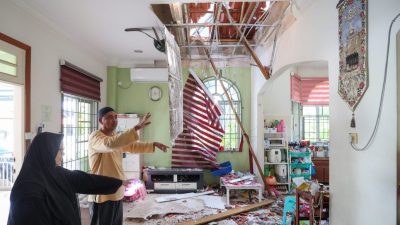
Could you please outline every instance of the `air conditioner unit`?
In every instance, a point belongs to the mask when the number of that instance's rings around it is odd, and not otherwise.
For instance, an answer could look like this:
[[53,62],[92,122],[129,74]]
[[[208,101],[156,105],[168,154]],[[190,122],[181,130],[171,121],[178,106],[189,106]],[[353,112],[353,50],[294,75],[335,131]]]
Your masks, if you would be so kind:
[[132,67],[130,76],[132,82],[168,82],[168,69],[166,68],[133,68]]

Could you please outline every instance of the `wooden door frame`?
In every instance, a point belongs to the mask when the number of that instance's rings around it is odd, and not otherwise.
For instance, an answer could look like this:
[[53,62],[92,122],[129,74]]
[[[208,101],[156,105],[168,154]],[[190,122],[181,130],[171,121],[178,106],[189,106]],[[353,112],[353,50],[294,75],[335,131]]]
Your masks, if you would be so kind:
[[397,92],[397,144],[396,148],[397,154],[397,170],[396,174],[397,179],[396,184],[396,189],[397,201],[396,205],[397,217],[397,224],[399,224],[400,222],[400,89],[399,91],[400,83],[400,31],[398,31],[396,35],[395,44],[397,61],[396,59],[397,69],[396,82],[397,88],[396,86]]
[[[30,133],[31,131],[31,47],[28,45],[15,39],[4,34],[0,32],[0,40],[1,40],[19,48],[25,50],[25,81],[24,85],[25,109],[25,122],[24,127],[25,133]],[[30,141],[26,139],[25,144],[25,153]]]

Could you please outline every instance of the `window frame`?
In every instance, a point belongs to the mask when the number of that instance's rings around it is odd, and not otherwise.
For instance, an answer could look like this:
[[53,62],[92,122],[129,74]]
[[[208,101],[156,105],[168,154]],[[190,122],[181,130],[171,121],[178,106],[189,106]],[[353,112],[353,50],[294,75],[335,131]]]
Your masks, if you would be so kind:
[[[225,132],[224,136],[222,140],[221,144],[224,148],[223,152],[241,152],[240,144],[242,137],[242,132],[239,125],[236,120],[235,115],[233,111],[230,106],[229,102],[222,89],[218,90],[219,82],[215,77],[209,77],[202,80],[207,89],[211,94],[215,102],[220,108],[222,114],[220,118],[221,125]],[[243,111],[241,94],[238,87],[230,80],[225,78],[221,78],[224,86],[232,99],[232,102],[239,117],[242,121],[242,113]],[[228,127],[234,123],[234,129],[237,132],[227,133]],[[226,114],[223,110],[228,109],[229,112],[232,112],[230,114]],[[224,146],[224,143],[232,143],[232,141],[236,143]],[[217,95],[220,100],[215,99]],[[229,117],[228,119],[225,117]]]
[[[330,130],[329,123],[329,119],[330,115],[329,110],[329,106],[327,105],[302,105],[300,106],[301,114],[301,134],[303,139],[309,140],[312,142],[325,141],[329,141]],[[315,138],[310,138],[309,134],[307,138],[305,133],[312,133],[310,132],[306,132],[306,120],[308,119],[314,119],[315,129]],[[304,107],[315,107],[315,115],[304,115]],[[327,132],[322,132],[321,129],[324,126],[328,127],[327,128]],[[327,115],[322,112],[326,110],[327,110]],[[326,133],[326,138],[321,134]]]
[[[80,170],[88,172],[90,170],[88,160],[88,140],[90,133],[98,129],[98,118],[97,114],[98,108],[98,101],[91,99],[65,93],[62,93],[61,100],[62,107],[61,112],[62,133],[64,134],[63,142],[64,148],[63,163],[63,167],[72,170]],[[90,104],[88,109],[81,110],[82,104]],[[66,114],[79,114],[69,118],[65,117]],[[67,110],[66,101],[71,101],[71,104]],[[83,120],[79,118],[83,115]],[[71,126],[66,125],[68,122]]]

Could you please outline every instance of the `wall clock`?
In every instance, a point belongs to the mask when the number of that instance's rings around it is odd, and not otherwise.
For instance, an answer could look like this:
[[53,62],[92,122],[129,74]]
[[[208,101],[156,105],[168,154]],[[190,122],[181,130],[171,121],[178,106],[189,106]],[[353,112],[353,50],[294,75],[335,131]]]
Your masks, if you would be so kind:
[[154,86],[150,88],[149,92],[149,96],[152,101],[156,101],[160,100],[162,96],[162,92],[161,88],[157,86]]

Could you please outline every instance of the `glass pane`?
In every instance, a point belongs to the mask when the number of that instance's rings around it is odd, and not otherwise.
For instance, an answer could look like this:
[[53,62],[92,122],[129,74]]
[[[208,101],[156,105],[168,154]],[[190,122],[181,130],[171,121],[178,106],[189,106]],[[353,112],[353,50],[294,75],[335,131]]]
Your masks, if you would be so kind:
[[64,142],[64,157],[63,166],[68,169],[75,169],[88,171],[88,160],[87,145],[88,137],[93,130],[97,129],[96,117],[97,107],[97,103],[94,101],[83,99],[75,96],[63,95],[63,120]]
[[17,68],[14,66],[5,64],[0,62],[0,73],[3,73],[9,75],[16,76],[17,72]]
[[329,116],[329,106],[322,106],[321,109],[322,107],[322,111],[321,115],[328,116]]
[[17,61],[17,57],[16,56],[9,53],[5,52],[1,50],[0,51],[0,60],[7,62],[11,64],[12,64],[16,65]]
[[0,156],[12,156],[13,149],[14,131],[15,133],[14,126],[14,107],[15,109],[14,102],[14,87],[11,85],[3,83],[0,83],[0,110],[0,125]]
[[[228,103],[227,98],[219,81],[218,82],[215,78],[204,80],[204,84],[213,96],[215,102],[219,105],[222,112],[220,119],[221,126],[224,128],[225,132],[221,145],[224,146],[225,151],[238,151],[239,144],[241,135],[240,128],[236,122],[235,117],[233,111]],[[238,91],[234,84],[228,81],[223,80],[224,87],[226,87],[229,94],[233,100],[234,105],[235,109],[239,116],[241,115],[241,107],[240,96]]]
[[316,108],[316,106],[303,106],[303,114],[304,116],[309,115],[315,116],[317,111]]

